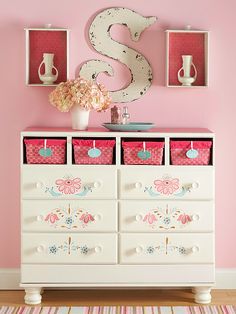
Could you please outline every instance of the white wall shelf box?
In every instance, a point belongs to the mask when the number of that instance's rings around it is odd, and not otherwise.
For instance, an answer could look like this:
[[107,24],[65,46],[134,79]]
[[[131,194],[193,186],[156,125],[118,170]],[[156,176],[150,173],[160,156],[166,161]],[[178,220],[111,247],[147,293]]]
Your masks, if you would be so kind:
[[[46,28],[25,28],[26,44],[26,85],[31,86],[56,86],[61,82],[66,81],[69,75],[69,30],[64,28],[44,27]],[[38,73],[38,69],[43,58],[44,53],[54,53],[54,65],[58,71],[58,77],[54,84],[43,84],[39,77]],[[45,68],[42,66],[42,70]]]
[[[38,305],[41,301],[41,289],[49,287],[76,287],[80,288],[129,287],[188,287],[192,289],[196,303],[209,303],[211,299],[210,291],[215,282],[214,217],[214,201],[215,141],[214,134],[206,129],[155,129],[145,132],[110,132],[101,128],[84,131],[74,131],[70,129],[31,128],[21,132],[21,285],[26,290],[25,303]],[[74,163],[72,142],[74,138],[91,139],[115,139],[114,157],[112,165],[79,165]],[[66,158],[64,164],[27,164],[26,150],[24,139],[41,138],[66,139]],[[162,165],[124,165],[122,141],[139,141],[140,139],[150,141],[165,141]],[[211,141],[210,160],[208,165],[171,165],[170,140]]]
[[[184,30],[166,30],[166,86],[169,87],[193,88],[200,87],[207,87],[209,84],[209,66],[208,68],[209,60],[209,31],[201,30],[197,30],[188,29]],[[178,72],[182,65],[182,55],[192,55],[193,59],[193,63],[195,64],[197,70],[197,74],[196,81],[190,86],[182,86],[178,79]],[[193,70],[191,70],[191,76],[195,75],[194,74]]]

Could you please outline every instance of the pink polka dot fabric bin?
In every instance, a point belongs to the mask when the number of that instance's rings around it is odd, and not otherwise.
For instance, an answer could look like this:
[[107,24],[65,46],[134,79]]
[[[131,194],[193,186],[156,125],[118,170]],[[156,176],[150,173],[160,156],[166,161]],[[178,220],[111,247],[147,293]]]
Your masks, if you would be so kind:
[[112,164],[113,158],[113,149],[115,145],[115,140],[94,140],[86,139],[88,140],[78,139],[74,139],[72,142],[74,150],[74,154],[75,164]]
[[124,164],[129,165],[162,165],[163,155],[164,142],[127,142],[123,141],[122,144],[124,155]]
[[[209,165],[211,156],[211,152],[212,142],[210,141],[172,141],[174,140],[170,141],[171,160],[171,164],[174,165]],[[193,153],[191,157],[191,151],[195,152]]]
[[62,139],[24,139],[24,141],[26,148],[26,160],[28,164],[64,164],[66,160],[66,140]]

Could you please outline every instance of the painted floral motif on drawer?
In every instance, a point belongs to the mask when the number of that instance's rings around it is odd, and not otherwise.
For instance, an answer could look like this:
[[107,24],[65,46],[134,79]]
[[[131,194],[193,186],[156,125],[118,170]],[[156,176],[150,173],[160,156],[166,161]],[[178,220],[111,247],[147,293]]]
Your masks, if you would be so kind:
[[68,240],[64,242],[65,243],[59,245],[55,244],[48,246],[48,253],[52,255],[56,255],[62,251],[67,254],[70,255],[77,252],[78,253],[82,255],[86,255],[90,253],[91,249],[86,244],[80,245],[74,242],[71,237],[68,237]]
[[150,197],[163,196],[167,196],[183,197],[187,192],[191,192],[192,188],[193,188],[193,184],[183,185],[180,184],[180,179],[178,178],[172,178],[171,176],[167,175],[159,179],[154,180],[153,185],[145,187],[144,192],[148,193]]
[[155,246],[153,245],[149,245],[144,248],[144,253],[150,255],[152,255],[156,253],[161,253],[167,255],[175,253],[182,255],[187,255],[198,252],[199,250],[200,249],[196,246],[190,247],[185,247],[181,245],[177,244],[172,244],[168,237],[165,237],[165,241],[159,245]]
[[88,227],[91,223],[95,223],[95,219],[93,215],[88,211],[83,209],[79,209],[71,210],[70,206],[69,204],[68,209],[66,209],[58,208],[54,209],[44,216],[43,221],[47,223],[51,226],[56,228],[67,229],[77,229],[84,228]]
[[166,209],[158,208],[148,211],[142,219],[141,222],[148,225],[150,228],[155,229],[162,229],[166,230],[177,229],[183,228],[189,225],[192,221],[192,216],[186,214],[183,210],[176,208],[169,209],[167,205]]
[[59,197],[65,195],[71,195],[75,196],[82,197],[86,196],[89,192],[92,192],[92,187],[88,186],[84,186],[82,189],[82,182],[80,178],[76,177],[75,178],[69,175],[65,175],[63,178],[59,178],[55,180],[55,184],[54,185],[50,187],[46,187],[45,192],[45,193],[49,193],[51,196],[55,197]]

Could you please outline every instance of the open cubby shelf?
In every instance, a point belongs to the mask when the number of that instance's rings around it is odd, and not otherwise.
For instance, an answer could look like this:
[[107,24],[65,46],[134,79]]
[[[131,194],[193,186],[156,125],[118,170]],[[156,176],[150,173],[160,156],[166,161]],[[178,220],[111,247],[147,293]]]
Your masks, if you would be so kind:
[[[47,137],[27,136],[23,137],[22,146],[22,158],[23,164],[31,164],[72,165],[93,165],[97,166],[106,165],[117,166],[115,165],[132,166],[170,166],[197,166],[202,165],[201,160],[207,159],[205,166],[210,166],[214,165],[213,151],[214,147],[213,138],[199,137],[144,137],[138,138],[123,136],[118,137],[114,136],[101,137],[89,136],[78,137],[48,136]],[[64,161],[59,163],[43,162],[36,162],[41,148],[43,153],[47,153],[47,149],[52,149],[51,154],[54,148],[50,147],[50,141],[54,140],[59,141],[63,141],[63,145],[64,153],[60,149],[58,154],[64,154]],[[192,158],[193,162],[188,163],[190,159],[186,157],[187,150],[197,150],[198,157]],[[33,150],[28,151],[26,141],[32,139],[36,146]],[[29,152],[37,159],[29,162],[28,156]],[[104,148],[101,144],[104,140],[108,146]],[[196,163],[196,158],[200,158],[200,164]],[[182,158],[182,162],[178,163],[178,158]],[[90,154],[95,152],[95,156],[88,154],[91,149]],[[42,157],[47,160],[48,156],[41,156]],[[144,161],[150,159],[150,164]],[[51,142],[55,145],[61,145],[57,143]],[[171,147],[174,142],[175,148]],[[140,152],[147,152],[146,155]],[[40,140],[36,144],[35,140]],[[103,159],[104,155],[107,158]],[[97,153],[101,155],[96,156]],[[45,144],[45,138],[47,141]],[[81,145],[81,139],[83,143]]]
[[[208,87],[208,53],[209,31],[193,30],[166,30],[166,44],[167,48],[166,61],[166,87]],[[182,65],[182,55],[192,55],[192,60],[197,70],[197,74],[196,81],[190,86],[182,86],[178,79],[178,72]],[[191,72],[191,76],[194,76],[193,66]]]
[[[53,28],[25,28],[26,40],[26,85],[39,86],[52,86],[57,85],[61,82],[66,81],[68,77],[69,65],[69,32],[67,29]],[[54,54],[53,64],[58,71],[58,77],[56,81],[52,84],[43,84],[39,77],[38,72],[39,67],[43,59],[43,53],[49,53]],[[45,66],[42,65],[41,73],[44,73]]]

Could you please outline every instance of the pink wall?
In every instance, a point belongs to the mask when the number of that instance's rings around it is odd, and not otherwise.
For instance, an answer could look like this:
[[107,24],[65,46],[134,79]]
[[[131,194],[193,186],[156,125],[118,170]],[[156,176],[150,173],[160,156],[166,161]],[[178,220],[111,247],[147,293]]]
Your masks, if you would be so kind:
[[[98,58],[109,61],[115,68],[115,78],[106,79],[102,74],[99,81],[105,81],[108,87],[118,88],[125,84],[125,68],[108,58],[96,54],[87,43],[87,28],[94,14],[104,8],[111,6],[124,6],[130,8],[147,16],[156,14],[158,21],[145,32],[138,43],[131,42],[127,30],[122,27],[116,27],[115,37],[141,51],[151,63],[154,74],[153,85],[144,97],[128,106],[135,121],[154,121],[158,126],[173,127],[207,127],[215,131],[217,137],[216,208],[216,253],[217,267],[236,267],[236,258],[235,241],[236,237],[235,220],[235,177],[236,173],[234,136],[236,129],[236,110],[234,94],[235,88],[235,61],[236,51],[235,20],[236,4],[235,0],[228,0],[227,5],[221,0],[200,0],[196,1],[178,0],[118,0],[114,1],[96,0],[45,1],[13,0],[1,4],[0,16],[1,56],[1,113],[0,117],[1,155],[0,172],[1,176],[0,197],[1,202],[0,213],[0,267],[18,267],[20,262],[19,161],[19,132],[27,126],[70,126],[70,115],[57,112],[48,102],[49,87],[25,87],[25,50],[24,27],[34,27],[49,23],[59,27],[67,27],[71,29],[70,44],[70,78],[74,77],[75,71],[82,62],[91,58]],[[211,30],[210,45],[210,87],[194,89],[172,89],[164,87],[165,41],[164,30],[168,28],[181,28],[190,23],[193,28]],[[97,125],[109,119],[109,113],[100,114],[91,113],[91,125]]]

